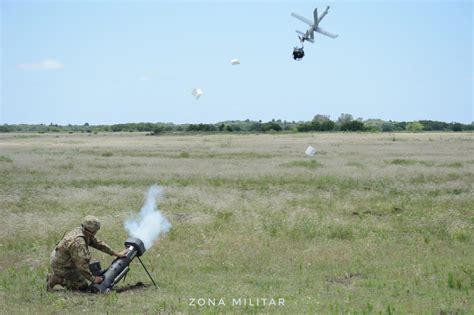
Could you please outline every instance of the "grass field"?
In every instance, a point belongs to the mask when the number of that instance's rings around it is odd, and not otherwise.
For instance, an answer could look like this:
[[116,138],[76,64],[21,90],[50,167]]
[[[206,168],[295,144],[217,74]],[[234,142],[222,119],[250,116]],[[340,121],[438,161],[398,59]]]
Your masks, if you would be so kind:
[[[333,314],[474,314],[474,133],[368,134],[215,135],[147,136],[135,133],[86,135],[78,134],[0,134],[0,208],[2,227],[0,231],[0,313],[130,313],[275,313],[298,314],[308,313]],[[45,281],[50,253],[65,231],[79,225],[83,215],[94,214],[103,221],[98,237],[119,250],[127,236],[122,223],[142,207],[148,188],[155,183],[163,187],[165,195],[158,205],[172,224],[172,230],[142,257],[161,289],[151,287],[100,296],[62,291],[45,292]],[[134,263],[124,285],[150,281],[138,262]],[[260,299],[259,305],[232,306],[232,298]],[[92,249],[92,256],[108,266],[112,258]],[[261,305],[264,299],[284,299],[285,306]],[[303,155],[308,144],[319,150],[314,158]],[[198,306],[198,299],[205,299],[205,306]],[[214,298],[216,306],[208,305]],[[225,305],[217,305],[221,298]]]

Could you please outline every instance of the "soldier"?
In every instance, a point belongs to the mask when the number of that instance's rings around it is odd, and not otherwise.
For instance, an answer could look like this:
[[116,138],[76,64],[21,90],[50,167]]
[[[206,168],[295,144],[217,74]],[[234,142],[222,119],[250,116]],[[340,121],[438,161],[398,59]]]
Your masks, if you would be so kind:
[[89,286],[87,280],[94,284],[102,283],[103,277],[94,276],[89,269],[89,265],[91,256],[88,247],[89,246],[93,247],[105,253],[118,257],[125,257],[126,250],[119,253],[114,251],[104,242],[96,239],[95,235],[100,228],[100,221],[94,216],[88,215],[83,220],[81,227],[78,227],[65,234],[52,252],[50,258],[50,264],[52,272],[47,277],[47,290],[50,291],[57,283],[69,289],[86,291]]

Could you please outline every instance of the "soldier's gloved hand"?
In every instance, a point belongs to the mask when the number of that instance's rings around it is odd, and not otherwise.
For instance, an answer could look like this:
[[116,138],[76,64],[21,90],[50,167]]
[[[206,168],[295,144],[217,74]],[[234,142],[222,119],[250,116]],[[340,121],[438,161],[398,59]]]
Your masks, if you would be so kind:
[[114,251],[113,256],[120,258],[126,257],[126,254],[129,252],[127,251],[129,250],[125,249],[120,252],[115,252]]
[[103,280],[103,278],[98,276],[96,276],[93,282],[95,284],[100,284]]

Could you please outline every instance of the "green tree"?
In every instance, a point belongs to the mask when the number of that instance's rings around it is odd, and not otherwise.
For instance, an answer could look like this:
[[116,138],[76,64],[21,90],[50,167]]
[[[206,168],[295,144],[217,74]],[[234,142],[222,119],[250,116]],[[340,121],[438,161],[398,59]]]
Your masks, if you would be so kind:
[[353,120],[342,124],[340,128],[343,131],[364,131],[365,129],[364,123],[358,120]]
[[463,131],[463,125],[460,123],[452,123],[450,127],[451,130],[456,132]]
[[422,131],[424,127],[423,124],[417,121],[413,122],[411,122],[406,125],[406,129],[409,131],[413,132],[417,132]]
[[152,132],[153,135],[157,135],[163,132],[164,132],[165,129],[164,126],[160,126],[159,125],[155,126]]
[[258,132],[262,131],[262,126],[261,122],[255,122],[251,124],[248,129],[249,131]]
[[381,128],[383,132],[389,132],[394,131],[395,127],[394,126],[391,122],[386,122],[382,124]]
[[337,121],[339,125],[342,125],[349,122],[353,121],[353,116],[350,114],[341,113]]
[[12,128],[8,126],[10,125],[5,124],[4,125],[0,125],[0,132],[9,132],[13,129]]
[[407,123],[403,121],[404,122],[395,122],[393,123],[394,129],[395,131],[399,131],[406,130]]
[[314,116],[312,120],[313,123],[320,123],[320,124],[324,123],[328,121],[330,121],[330,117],[331,116],[327,115],[318,114]]
[[423,130],[428,131],[440,131],[448,129],[448,124],[444,122],[439,121],[423,120],[418,121],[424,126]]
[[262,131],[266,132],[269,131],[273,130],[274,131],[280,131],[282,130],[281,126],[277,123],[273,121],[271,122],[269,122],[262,124]]

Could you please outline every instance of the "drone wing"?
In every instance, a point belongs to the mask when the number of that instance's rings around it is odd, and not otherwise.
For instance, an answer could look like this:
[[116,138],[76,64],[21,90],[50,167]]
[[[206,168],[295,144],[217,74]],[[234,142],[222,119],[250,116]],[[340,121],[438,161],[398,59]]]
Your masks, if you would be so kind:
[[319,27],[318,27],[314,30],[317,32],[326,36],[331,37],[329,38],[334,38],[338,37],[338,35],[330,33]]
[[292,16],[309,25],[309,26],[313,26],[313,22],[312,22],[305,18],[297,14],[292,12],[291,15]]

